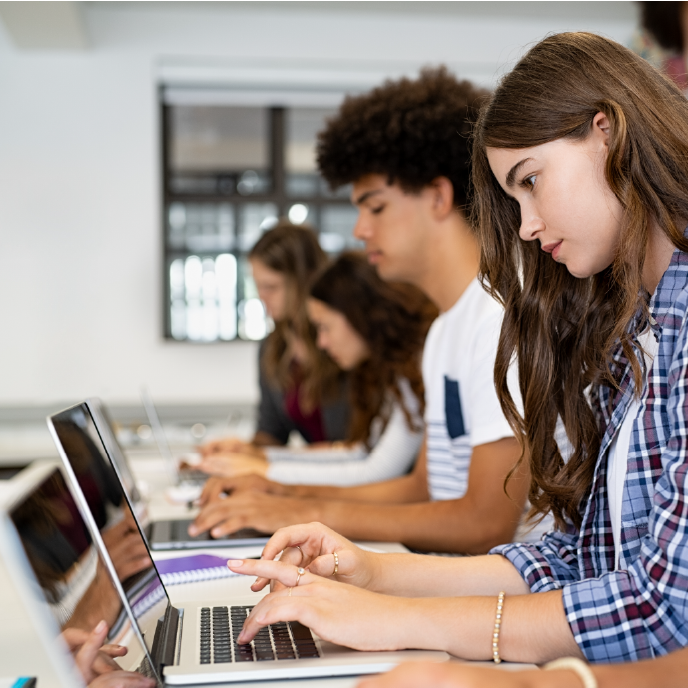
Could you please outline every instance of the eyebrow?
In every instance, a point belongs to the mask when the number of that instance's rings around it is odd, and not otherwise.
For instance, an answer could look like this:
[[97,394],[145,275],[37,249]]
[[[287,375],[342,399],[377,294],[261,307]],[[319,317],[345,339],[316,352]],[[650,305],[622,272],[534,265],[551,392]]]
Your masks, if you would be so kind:
[[359,205],[366,201],[372,196],[383,192],[379,189],[374,189],[369,191],[365,192],[353,201],[354,205]]
[[515,177],[521,168],[524,164],[531,160],[531,158],[525,158],[513,166],[508,173],[506,177],[506,186],[510,188],[514,186]]

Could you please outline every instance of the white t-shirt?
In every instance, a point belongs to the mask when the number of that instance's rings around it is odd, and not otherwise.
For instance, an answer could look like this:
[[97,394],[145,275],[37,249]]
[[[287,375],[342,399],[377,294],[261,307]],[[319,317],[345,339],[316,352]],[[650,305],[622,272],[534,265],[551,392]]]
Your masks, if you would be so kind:
[[[607,486],[610,515],[615,552],[615,569],[618,569],[621,547],[621,536],[623,492],[627,470],[628,453],[634,424],[638,417],[640,410],[640,402],[634,397],[627,407],[625,416],[619,429],[610,446],[608,454],[607,475]],[[648,329],[639,336],[638,340],[644,352],[646,374],[650,370],[658,349],[658,343],[652,331]]]
[[265,449],[269,464],[267,477],[280,483],[351,486],[383,481],[405,475],[414,464],[422,443],[424,429],[418,401],[406,379],[400,379],[399,384],[405,407],[409,411],[414,428],[410,427],[400,404],[391,394],[387,402],[391,406],[388,421],[383,428],[382,418],[376,418],[372,424],[369,442],[372,448],[368,453],[362,444],[349,448],[326,448],[322,450],[305,448],[300,450],[288,447],[270,447]]
[[502,307],[484,290],[476,278],[469,285],[458,301],[432,324],[426,340],[423,356],[423,377],[426,393],[427,468],[429,493],[432,500],[458,499],[467,491],[469,466],[473,447],[514,435],[499,405],[494,383],[494,368],[499,334],[503,313]]

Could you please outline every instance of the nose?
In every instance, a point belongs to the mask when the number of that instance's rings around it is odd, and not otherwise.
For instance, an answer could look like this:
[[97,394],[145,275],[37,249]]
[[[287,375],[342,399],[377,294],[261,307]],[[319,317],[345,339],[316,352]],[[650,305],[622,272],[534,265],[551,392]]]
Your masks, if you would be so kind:
[[521,225],[519,231],[519,235],[523,241],[531,241],[537,239],[539,234],[545,229],[545,222],[536,214],[523,209],[523,206],[521,209]]
[[356,223],[353,230],[353,234],[355,238],[360,240],[365,241],[369,239],[371,235],[371,230],[369,224],[365,220],[360,210],[357,217]]

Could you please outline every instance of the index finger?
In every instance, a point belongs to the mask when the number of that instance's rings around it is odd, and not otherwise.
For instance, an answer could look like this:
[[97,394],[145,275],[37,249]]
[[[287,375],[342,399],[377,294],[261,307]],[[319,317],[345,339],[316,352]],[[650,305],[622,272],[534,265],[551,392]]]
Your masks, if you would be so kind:
[[[242,575],[253,575],[263,578],[277,581],[287,587],[294,587],[303,585],[307,585],[318,578],[305,569],[279,561],[269,560],[236,559],[227,561],[227,566],[233,571]],[[256,583],[250,587],[254,588]]]
[[324,553],[323,548],[323,541],[325,537],[334,533],[320,523],[309,523],[290,526],[277,530],[267,543],[261,556],[262,559],[273,559],[282,551],[290,547],[300,547],[304,555],[309,561]]

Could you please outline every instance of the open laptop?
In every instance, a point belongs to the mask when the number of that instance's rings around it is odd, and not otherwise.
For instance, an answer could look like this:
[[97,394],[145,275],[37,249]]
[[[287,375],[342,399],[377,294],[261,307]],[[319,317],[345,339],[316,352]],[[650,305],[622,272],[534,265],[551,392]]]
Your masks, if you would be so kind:
[[[167,464],[172,478],[176,484],[196,485],[200,486],[204,484],[208,478],[207,474],[190,466],[192,459],[200,461],[200,454],[175,456],[172,451],[151,394],[147,387],[142,387],[140,395],[160,454]],[[187,468],[181,469],[182,463],[186,464]]]
[[20,481],[14,481],[10,489],[4,491],[0,503],[0,555],[34,632],[25,642],[38,641],[38,646],[31,646],[27,653],[27,668],[38,674],[39,688],[50,677],[46,684],[70,688],[84,684],[60,633],[64,628],[73,627],[90,630],[104,617],[109,626],[109,640],[128,647],[128,655],[117,659],[122,669],[134,670],[161,681],[152,668],[149,654],[137,627],[133,625],[121,602],[125,597],[118,586],[125,585],[128,590],[140,589],[145,574],[131,577],[122,583],[110,575],[110,570],[102,559],[65,479],[63,466],[57,461],[44,461],[26,470]]
[[48,418],[48,424],[54,439],[58,445],[69,445],[78,428],[83,430],[84,451],[80,452],[79,464],[72,467],[85,492],[95,484],[106,497],[112,489],[111,483],[121,483],[134,513],[152,549],[159,550],[256,545],[267,543],[268,535],[253,529],[242,529],[234,533],[215,539],[207,532],[194,537],[187,534],[191,519],[171,519],[148,522],[145,505],[137,489],[129,463],[117,440],[103,403],[94,397],[84,402]]
[[[255,594],[231,599],[205,601],[188,605],[183,609],[176,609],[171,603],[138,526],[127,532],[129,550],[145,551],[145,561],[137,573],[145,582],[144,587],[117,587],[128,599],[122,598],[124,609],[129,610],[131,623],[137,625],[151,656],[154,667],[161,667],[167,684],[185,684],[367,674],[385,671],[405,660],[445,661],[448,657],[444,652],[421,651],[385,652],[358,652],[326,642],[312,635],[309,629],[297,622],[279,623],[262,630],[254,641],[247,645],[237,645],[236,639],[256,598]],[[84,517],[94,531],[94,539],[114,577],[122,552],[118,542],[107,534],[108,530],[130,517],[131,510],[121,485],[118,496],[111,485],[110,504],[102,504],[80,489],[77,497]],[[80,484],[74,469],[88,462],[93,448],[105,455],[106,450],[94,427],[82,415],[65,431],[53,415],[54,435],[76,494]],[[103,523],[103,510],[113,525]],[[137,526],[132,517],[130,524]]]

